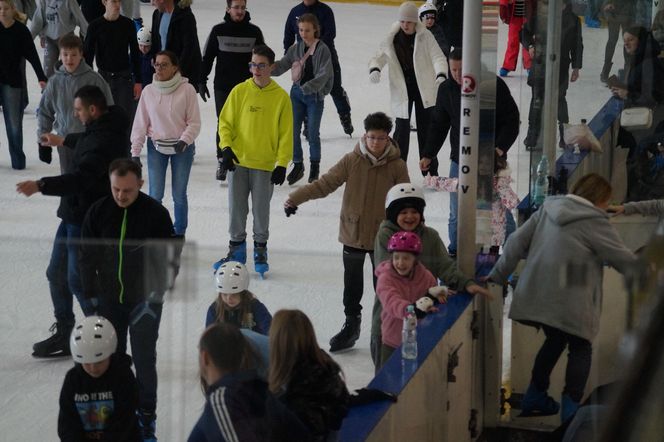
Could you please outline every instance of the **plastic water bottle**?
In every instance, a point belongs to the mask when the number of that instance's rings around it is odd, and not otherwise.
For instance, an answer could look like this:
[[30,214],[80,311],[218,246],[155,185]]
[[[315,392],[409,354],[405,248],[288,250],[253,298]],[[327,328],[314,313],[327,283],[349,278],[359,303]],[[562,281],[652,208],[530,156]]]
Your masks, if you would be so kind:
[[417,319],[415,314],[413,305],[409,305],[406,310],[406,315],[403,322],[402,337],[402,357],[405,359],[416,359],[418,354],[417,345]]
[[535,180],[533,188],[533,201],[536,206],[541,206],[544,200],[548,193],[549,181],[548,183],[549,167],[548,160],[546,155],[543,155],[537,167]]

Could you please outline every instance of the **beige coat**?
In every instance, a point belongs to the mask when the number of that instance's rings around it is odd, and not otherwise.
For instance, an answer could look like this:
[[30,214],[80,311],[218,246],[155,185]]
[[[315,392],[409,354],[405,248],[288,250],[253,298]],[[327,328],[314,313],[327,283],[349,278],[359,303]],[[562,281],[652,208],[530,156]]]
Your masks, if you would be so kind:
[[339,240],[343,245],[365,250],[373,250],[375,238],[380,224],[385,216],[385,200],[388,190],[396,184],[410,182],[406,164],[400,157],[399,149],[392,143],[388,146],[389,152],[374,164],[358,143],[352,152],[346,154],[326,173],[317,180],[296,190],[289,195],[289,199],[298,206],[307,201],[325,197],[345,183],[340,217]]

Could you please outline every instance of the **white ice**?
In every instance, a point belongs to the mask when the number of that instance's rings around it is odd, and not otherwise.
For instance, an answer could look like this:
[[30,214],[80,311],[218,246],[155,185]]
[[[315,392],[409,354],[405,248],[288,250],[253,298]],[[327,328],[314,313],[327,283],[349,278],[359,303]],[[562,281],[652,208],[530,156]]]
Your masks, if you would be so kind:
[[[64,374],[72,365],[71,359],[39,360],[30,357],[32,344],[46,337],[53,318],[45,272],[58,220],[55,215],[58,199],[37,194],[27,199],[14,191],[16,182],[59,174],[57,162],[48,166],[37,159],[34,110],[40,98],[34,73],[28,65],[30,104],[24,120],[24,144],[28,165],[27,170],[13,171],[9,165],[4,123],[0,132],[0,259],[0,353],[0,439],[8,441],[57,441],[58,397]],[[214,139],[216,120],[213,101],[200,102],[203,124],[189,186],[190,223],[186,239],[198,243],[198,254],[189,271],[197,286],[181,284],[165,305],[158,346],[159,396],[157,428],[161,441],[184,440],[201,412],[204,399],[197,384],[197,341],[203,326],[206,309],[215,296],[211,282],[210,264],[227,252],[227,188],[213,179],[216,166]],[[291,189],[286,185],[274,189],[269,246],[271,270],[264,281],[252,272],[251,288],[272,312],[284,307],[301,309],[312,318],[321,347],[327,349],[329,340],[343,324],[341,244],[337,242],[339,210],[343,188],[323,199],[303,204],[295,217],[286,218],[281,207]],[[362,120],[368,113],[380,110],[390,113],[387,74],[378,86],[368,83],[367,61],[396,17],[396,8],[371,4],[331,3],[337,22],[336,46],[341,60],[343,83],[353,107],[354,138],[344,135],[331,99],[327,99],[321,130],[323,154],[321,169],[325,171],[352,148],[362,134]],[[571,86],[568,94],[571,122],[592,117],[610,95],[598,81],[607,29],[584,28],[584,64],[579,81]],[[333,356],[342,366],[350,389],[365,386],[373,375],[368,342],[373,291],[371,287],[371,265],[365,262],[365,287],[362,334],[353,351]],[[298,3],[293,0],[250,0],[248,5],[253,23],[261,27],[268,44],[281,56],[284,21],[290,9]],[[506,79],[522,111],[521,135],[509,153],[520,197],[527,193],[528,155],[523,146],[530,92],[520,68]],[[202,47],[212,26],[223,19],[225,1],[197,0],[192,6],[198,22],[199,39]],[[448,195],[427,193],[426,222],[447,238]],[[416,155],[411,153],[408,166],[413,182],[421,182]],[[502,64],[507,28],[500,24],[497,61]],[[448,170],[448,144],[440,153],[441,172]],[[622,66],[622,50],[616,49],[613,66]],[[149,23],[152,7],[142,4],[142,15]],[[276,80],[289,91],[288,74]],[[417,152],[417,142],[413,132],[410,152]],[[173,209],[168,192],[164,204]]]

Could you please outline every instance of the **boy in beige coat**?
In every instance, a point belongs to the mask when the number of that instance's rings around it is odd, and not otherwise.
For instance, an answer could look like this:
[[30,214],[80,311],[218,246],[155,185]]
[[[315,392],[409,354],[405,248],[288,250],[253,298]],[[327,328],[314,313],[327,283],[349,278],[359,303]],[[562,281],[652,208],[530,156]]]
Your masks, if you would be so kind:
[[[345,183],[340,218],[339,241],[343,244],[344,288],[343,300],[346,319],[341,331],[330,340],[330,351],[334,352],[350,348],[359,337],[361,320],[361,300],[363,293],[363,271],[365,255],[369,254],[373,267],[373,246],[380,222],[384,216],[384,203],[387,192],[395,184],[410,182],[406,164],[400,157],[400,151],[395,142],[388,137],[392,127],[392,120],[381,112],[370,114],[364,119],[365,133],[352,152],[345,155],[325,174],[317,180],[292,192],[285,203],[286,216],[294,215],[298,206],[306,201],[325,197]],[[374,290],[376,281],[374,276]]]

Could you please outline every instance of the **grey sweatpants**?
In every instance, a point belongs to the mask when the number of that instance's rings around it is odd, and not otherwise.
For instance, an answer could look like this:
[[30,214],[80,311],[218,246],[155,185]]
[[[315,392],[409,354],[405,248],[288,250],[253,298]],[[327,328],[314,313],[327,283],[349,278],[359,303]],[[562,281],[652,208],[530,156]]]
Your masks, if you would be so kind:
[[249,207],[249,196],[251,196],[253,223],[253,241],[261,243],[267,242],[269,235],[269,218],[270,204],[273,192],[273,185],[271,181],[271,171],[252,169],[236,166],[236,169],[228,174],[228,188],[230,221],[229,228],[230,240],[239,242],[247,240],[246,224]]

